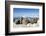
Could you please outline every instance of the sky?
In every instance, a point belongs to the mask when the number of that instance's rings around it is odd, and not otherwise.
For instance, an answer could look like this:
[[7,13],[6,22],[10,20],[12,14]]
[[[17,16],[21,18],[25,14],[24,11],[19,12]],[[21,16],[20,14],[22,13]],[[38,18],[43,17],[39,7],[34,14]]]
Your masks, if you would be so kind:
[[34,17],[39,17],[39,9],[35,9],[34,7],[34,9],[30,8],[31,9],[27,8],[13,8],[13,17],[21,17],[22,16],[31,17],[36,16]]

